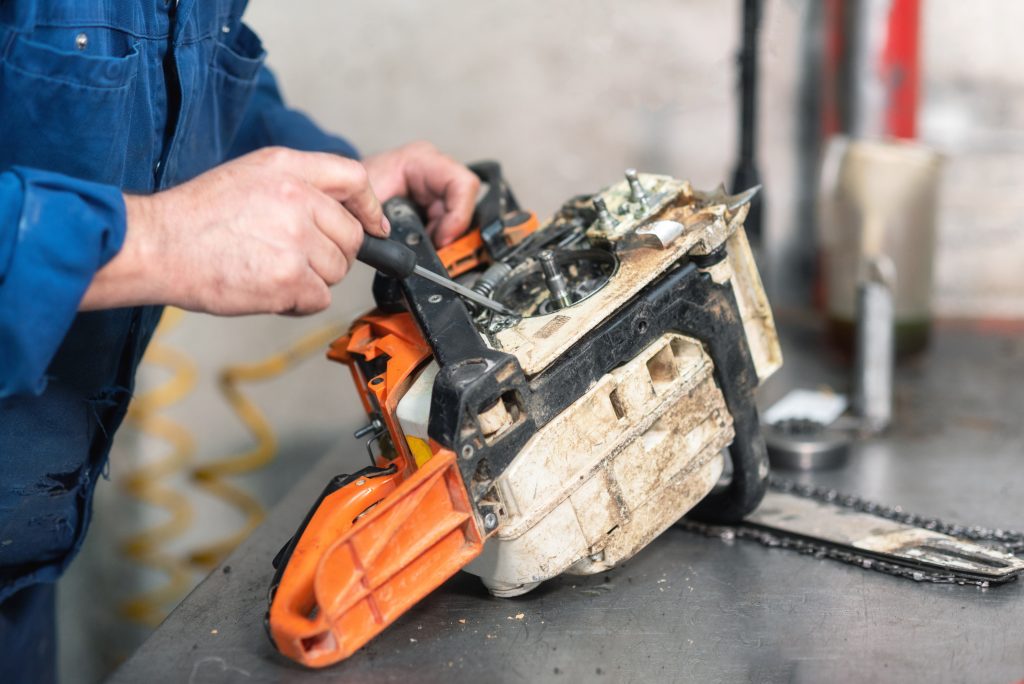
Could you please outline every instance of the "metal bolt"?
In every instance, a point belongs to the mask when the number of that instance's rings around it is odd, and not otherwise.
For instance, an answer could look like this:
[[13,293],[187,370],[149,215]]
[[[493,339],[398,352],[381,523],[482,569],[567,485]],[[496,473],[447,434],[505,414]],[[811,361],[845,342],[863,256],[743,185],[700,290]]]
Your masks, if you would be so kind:
[[406,244],[412,246],[418,245],[421,241],[421,237],[418,233],[410,233],[406,236],[405,241]]
[[435,294],[428,297],[428,302],[434,304],[440,303],[443,299],[442,295],[438,294]]
[[372,422],[365,426],[356,430],[353,434],[354,438],[359,439],[374,432],[381,430],[383,426],[380,420],[374,419]]
[[483,521],[486,529],[489,530],[493,529],[497,526],[498,520],[497,516],[492,512],[488,512],[484,517]]
[[373,378],[370,382],[371,385],[378,385],[384,381],[383,377],[378,376],[378,377]]
[[472,445],[467,444],[462,447],[461,452],[462,457],[467,460],[473,457],[475,451]]
[[604,199],[600,197],[595,197],[593,200],[593,205],[598,214],[598,220],[602,228],[606,230],[612,230],[615,226],[615,221],[607,207]]
[[625,170],[625,176],[629,185],[631,194],[631,201],[638,204],[642,207],[646,207],[648,202],[648,197],[638,177],[636,169],[630,168]]
[[75,44],[78,50],[85,50],[88,45],[88,36],[84,33],[78,33],[75,38]]
[[362,485],[366,483],[365,479],[360,479],[356,481],[357,486],[358,485]]
[[558,266],[554,253],[549,250],[543,250],[538,255],[538,259],[542,268],[547,286],[559,309],[573,305],[572,299],[564,276]]

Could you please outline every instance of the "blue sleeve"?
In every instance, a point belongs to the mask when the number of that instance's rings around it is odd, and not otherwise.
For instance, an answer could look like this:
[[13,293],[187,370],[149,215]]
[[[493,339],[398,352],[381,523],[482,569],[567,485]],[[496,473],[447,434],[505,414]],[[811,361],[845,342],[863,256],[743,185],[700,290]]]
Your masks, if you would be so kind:
[[46,370],[75,317],[81,300],[95,273],[118,252],[123,242],[126,226],[124,198],[119,188],[80,180],[57,173],[21,167],[14,167],[0,174],[0,399],[17,394],[41,393],[46,384]]
[[327,151],[358,159],[359,153],[347,140],[324,132],[306,115],[285,105],[272,72],[265,65],[259,73],[257,86],[230,151],[231,158],[268,146],[282,146],[305,151]]

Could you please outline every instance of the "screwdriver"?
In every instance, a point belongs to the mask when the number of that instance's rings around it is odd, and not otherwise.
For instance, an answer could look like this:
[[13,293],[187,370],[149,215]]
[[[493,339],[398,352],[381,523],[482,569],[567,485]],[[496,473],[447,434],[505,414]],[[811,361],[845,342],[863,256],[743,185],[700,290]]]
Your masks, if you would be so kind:
[[385,275],[399,279],[404,279],[413,274],[420,276],[455,293],[505,316],[513,317],[518,316],[514,312],[497,302],[417,264],[417,257],[413,250],[396,241],[365,235],[362,245],[357,254],[357,260],[367,264]]

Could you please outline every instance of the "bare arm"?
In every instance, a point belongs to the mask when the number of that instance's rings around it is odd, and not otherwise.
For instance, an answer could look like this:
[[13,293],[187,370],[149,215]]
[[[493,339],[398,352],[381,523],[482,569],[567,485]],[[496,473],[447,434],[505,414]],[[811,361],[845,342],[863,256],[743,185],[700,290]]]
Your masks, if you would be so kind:
[[366,159],[363,163],[331,154],[268,147],[233,160],[175,188],[149,196],[126,196],[127,229],[122,250],[96,274],[81,303],[80,310],[159,304],[222,315],[266,313],[309,314],[325,309],[331,302],[330,287],[346,276],[366,233],[384,238],[390,232],[375,190],[384,198],[407,194],[428,213],[428,229],[439,246],[451,242],[468,227],[480,182],[472,172],[426,143],[414,143]]
[[282,148],[265,148],[216,168],[176,188],[148,196],[126,196],[127,228],[124,245],[118,255],[97,273],[83,299],[81,310],[152,304],[170,304],[186,309],[224,315],[263,313],[311,313],[326,308],[330,302],[329,287],[345,277],[362,242],[364,232],[384,238],[389,229],[364,167],[358,162],[331,154],[299,152]]

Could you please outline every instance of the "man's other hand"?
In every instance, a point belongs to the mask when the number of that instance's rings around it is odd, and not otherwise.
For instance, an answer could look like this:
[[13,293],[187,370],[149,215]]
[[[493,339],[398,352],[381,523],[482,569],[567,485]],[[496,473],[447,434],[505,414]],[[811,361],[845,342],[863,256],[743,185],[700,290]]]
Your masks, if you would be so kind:
[[464,165],[441,153],[430,143],[416,142],[376,155],[368,156],[364,160],[371,184],[382,201],[397,196],[407,196],[426,211],[427,219],[427,230],[438,247],[449,244],[466,231],[470,223],[480,185],[478,178]]
[[[363,164],[333,154],[300,152],[282,148],[265,148],[221,165],[178,187],[149,196],[125,196],[128,228],[122,250],[95,277],[80,306],[84,310],[148,304],[168,304],[190,310],[225,315],[264,313],[309,314],[328,308],[331,298],[329,287],[346,276],[366,233],[385,238],[390,230]],[[445,230],[458,229],[450,221]]]

